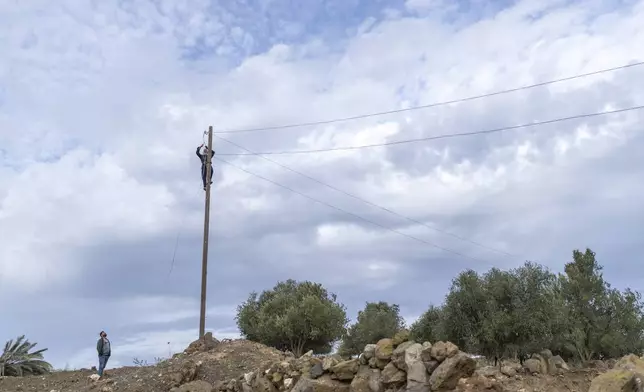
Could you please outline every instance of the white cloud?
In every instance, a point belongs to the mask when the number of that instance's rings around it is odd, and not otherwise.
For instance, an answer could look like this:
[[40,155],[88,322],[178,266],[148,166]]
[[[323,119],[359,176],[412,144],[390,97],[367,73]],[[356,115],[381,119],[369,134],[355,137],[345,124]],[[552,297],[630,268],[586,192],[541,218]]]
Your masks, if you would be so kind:
[[[6,245],[0,249],[0,263],[6,284],[28,290],[40,288],[47,283],[57,283],[58,279],[77,279],[83,263],[70,257],[67,248],[71,246],[84,247],[103,240],[107,233],[111,240],[130,241],[133,235],[140,239],[161,233],[169,223],[174,223],[174,217],[167,212],[174,202],[174,198],[163,184],[142,184],[136,179],[128,175],[110,155],[96,156],[85,150],[76,150],[51,163],[34,163],[16,176],[2,203],[1,221],[3,229],[2,238]],[[43,262],[42,254],[50,255],[51,259]]]
[[[114,317],[118,320],[123,320],[123,326],[135,324],[167,324],[198,317],[199,313],[199,303],[193,298],[170,297],[164,296],[159,296],[155,297],[143,297],[123,299],[114,303],[109,305],[112,309],[112,313],[122,312],[123,316],[119,317]],[[210,306],[207,310],[207,317],[224,317],[230,320],[235,314],[235,306]]]
[[[71,333],[60,320],[47,331],[14,304],[0,303],[0,312],[13,315],[0,334],[28,331],[40,340],[52,339],[50,352],[69,353],[65,346],[83,347],[99,328],[115,327],[124,365],[130,356],[162,355],[169,341],[183,341],[193,335],[183,323],[194,321],[198,307],[202,213],[199,167],[194,151],[209,123],[220,129],[258,127],[355,115],[471,96],[642,60],[644,1],[634,1],[619,8],[601,2],[521,1],[497,13],[490,6],[458,16],[456,3],[407,0],[407,17],[397,10],[370,9],[351,29],[308,25],[309,17],[290,10],[281,14],[274,3],[268,20],[239,4],[231,8],[216,7],[204,0],[176,3],[138,2],[134,5],[40,2],[0,7],[0,39],[7,43],[0,54],[0,295],[25,295],[24,309],[40,309],[38,295],[61,301],[52,307],[61,320],[91,320],[100,304],[106,313]],[[234,307],[250,290],[261,290],[291,276],[319,281],[344,294],[353,312],[367,300],[399,301],[406,314],[419,314],[429,302],[438,303],[450,277],[463,267],[514,266],[522,259],[503,257],[440,232],[447,231],[558,268],[574,247],[593,246],[609,260],[621,260],[625,249],[639,242],[641,215],[641,112],[630,112],[473,137],[343,152],[270,157],[356,195],[441,229],[436,232],[370,207],[256,157],[225,157],[246,169],[396,230],[486,261],[478,264],[373,226],[290,193],[231,167],[216,164],[211,221],[209,303],[224,305],[210,309],[215,329],[234,328]],[[334,124],[224,136],[254,151],[334,147],[489,129],[644,104],[641,66],[621,71],[464,103]],[[73,358],[74,367],[94,359],[91,347]],[[347,31],[338,42],[310,31]],[[238,149],[216,139],[217,153],[239,153]],[[607,273],[619,278],[624,265],[607,266]],[[176,251],[176,267],[169,279],[166,266]],[[427,289],[419,299],[417,285]]]
[[[142,333],[129,337],[121,342],[111,339],[112,347],[112,355],[109,362],[109,367],[131,366],[135,358],[152,364],[156,358],[169,358],[174,354],[183,351],[190,343],[198,338],[198,329],[176,330],[172,329],[163,331]],[[72,368],[90,368],[97,365],[96,347],[89,347],[81,350],[72,356],[66,364]],[[216,339],[239,339],[239,333],[234,330],[217,330],[211,331]]]

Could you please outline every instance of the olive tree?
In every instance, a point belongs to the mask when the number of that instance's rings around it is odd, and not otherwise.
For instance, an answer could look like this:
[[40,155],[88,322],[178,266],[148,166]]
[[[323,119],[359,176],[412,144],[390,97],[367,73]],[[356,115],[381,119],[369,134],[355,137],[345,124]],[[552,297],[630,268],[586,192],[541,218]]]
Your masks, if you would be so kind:
[[283,350],[289,350],[298,356],[307,351],[312,350],[317,353],[329,353],[334,343],[341,338],[345,331],[345,327],[348,322],[344,305],[338,302],[335,294],[330,293],[320,284],[307,281],[300,282],[290,279],[276,284],[273,289],[264,291],[260,295],[253,291],[245,302],[238,306],[236,321],[242,335],[247,339],[258,342]]

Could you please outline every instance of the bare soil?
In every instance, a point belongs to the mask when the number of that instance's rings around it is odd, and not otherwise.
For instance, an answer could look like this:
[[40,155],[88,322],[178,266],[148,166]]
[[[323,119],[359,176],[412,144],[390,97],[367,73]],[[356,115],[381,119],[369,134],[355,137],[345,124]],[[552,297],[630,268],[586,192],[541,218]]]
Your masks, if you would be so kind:
[[[200,362],[195,379],[207,381],[214,385],[217,381],[227,381],[267,365],[284,360],[287,356],[278,350],[253,342],[242,340],[234,340],[220,343],[207,352],[198,352],[189,355],[183,354],[154,366],[135,367],[137,366],[108,369],[100,382],[91,382],[88,377],[96,373],[90,370],[53,372],[49,375],[18,378],[10,377],[0,378],[0,392],[168,392],[172,387],[172,377],[198,368],[194,364]],[[457,392],[482,392],[486,391],[509,392],[587,392],[593,378],[602,371],[598,369],[575,369],[563,375],[555,376],[522,374],[512,378],[504,377],[494,379],[473,377],[458,386]]]
[[474,377],[468,380],[467,384],[458,385],[457,392],[482,392],[486,391],[507,392],[588,392],[590,387],[591,381],[601,372],[596,369],[574,369],[562,375],[555,376],[538,374],[534,375],[521,374],[513,378],[491,379],[487,379]]
[[189,355],[182,355],[154,366],[134,366],[111,369],[106,370],[100,382],[96,383],[89,382],[89,376],[96,373],[89,370],[55,372],[44,376],[22,377],[10,377],[0,378],[0,392],[76,392],[99,391],[105,387],[106,391],[121,392],[167,392],[171,387],[167,381],[167,376],[172,373],[177,373],[180,368],[188,363],[202,362],[196,378],[213,383],[220,380],[228,380],[239,376],[269,363],[280,361],[286,356],[282,352],[265,346],[261,344],[243,340],[233,340],[219,344],[209,352],[201,352]]

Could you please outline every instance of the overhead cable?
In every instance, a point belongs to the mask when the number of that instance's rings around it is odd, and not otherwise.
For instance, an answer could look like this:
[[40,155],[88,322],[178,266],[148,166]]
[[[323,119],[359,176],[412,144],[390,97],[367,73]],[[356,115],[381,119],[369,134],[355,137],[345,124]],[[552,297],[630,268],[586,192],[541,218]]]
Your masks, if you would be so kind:
[[363,145],[338,147],[318,149],[294,150],[270,151],[256,152],[252,154],[248,153],[220,153],[219,156],[235,156],[258,155],[280,155],[303,154],[320,153],[336,151],[346,151],[388,146],[430,141],[443,139],[464,137],[488,134],[533,127],[543,125],[573,120],[596,117],[644,109],[644,105],[637,106],[608,111],[589,113],[560,118],[517,125],[477,131],[447,134],[410,139]]
[[451,100],[412,107],[372,113],[332,119],[315,121],[273,126],[239,129],[234,129],[215,131],[216,134],[246,133],[295,128],[328,124],[355,120],[404,112],[413,111],[463,102],[505,94],[539,87],[563,82],[587,77],[600,74],[644,65],[644,61],[640,61],[614,67],[576,75],[509,89]]
[[212,135],[219,139],[235,146],[274,164],[303,177],[350,197],[376,208],[397,216],[415,224],[417,224],[455,238],[472,244],[507,256],[519,257],[502,250],[488,246],[478,242],[441,229],[421,221],[401,214],[390,209],[374,203],[317,179],[305,173],[299,171],[288,166],[271,159],[255,153],[247,148],[237,143],[217,135]]
[[315,202],[353,217],[393,233],[406,237],[410,239],[449,253],[472,260],[480,262],[488,262],[484,260],[466,255],[457,251],[440,246],[433,243],[386,226],[374,221],[326,202],[305,194],[287,186],[279,183],[243,168],[240,166],[215,156],[213,158],[223,163],[234,167],[241,171],[289,191]]

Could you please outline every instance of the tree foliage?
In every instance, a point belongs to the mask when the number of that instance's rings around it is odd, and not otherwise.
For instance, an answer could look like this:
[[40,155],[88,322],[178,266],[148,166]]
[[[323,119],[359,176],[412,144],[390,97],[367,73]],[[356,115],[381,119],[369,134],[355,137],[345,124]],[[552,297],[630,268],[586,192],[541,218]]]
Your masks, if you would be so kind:
[[280,282],[271,290],[266,290],[259,295],[255,292],[251,293],[247,301],[238,307],[236,320],[241,333],[245,338],[284,350],[290,350],[296,355],[300,355],[308,350],[312,350],[317,353],[327,353],[332,349],[333,343],[340,339],[344,332],[347,321],[345,307],[337,301],[336,295],[329,293],[319,284],[307,281],[299,282],[290,279],[284,282]]
[[48,348],[45,348],[34,351],[31,350],[38,344],[29,342],[23,334],[16,339],[7,341],[0,359],[0,376],[17,376],[19,377],[31,375],[39,375],[48,373],[52,370],[52,366],[48,362],[44,361],[43,354]]
[[[573,250],[571,260],[563,266],[563,273],[555,274],[542,265],[531,262],[507,271],[496,268],[480,273],[473,270],[463,271],[454,278],[441,306],[431,305],[409,329],[415,341],[450,340],[466,351],[500,359],[510,357],[524,359],[533,353],[548,349],[566,359],[586,360],[619,357],[631,353],[644,354],[644,306],[640,294],[629,289],[621,291],[611,287],[602,275],[602,268],[592,250]],[[312,349],[317,352],[328,352],[335,340],[342,336],[340,354],[357,354],[367,344],[395,334],[403,325],[399,307],[382,302],[367,303],[354,324],[345,331],[346,315],[343,307],[319,285],[307,282],[299,283],[290,280],[259,296],[254,293],[239,307],[238,324],[245,337],[279,348],[288,348],[297,353]]]
[[640,352],[643,347],[641,342],[643,325],[642,306],[639,294],[627,290],[623,293],[611,287],[603,278],[602,269],[595,257],[595,253],[588,249],[583,253],[577,250],[573,251],[573,261],[565,265],[565,275],[561,276],[562,295],[568,312],[568,318],[565,330],[566,344],[569,351],[573,351],[581,360],[587,360],[601,356],[618,356],[633,352]]
[[398,305],[394,304],[391,305],[382,301],[380,302],[368,302],[363,310],[358,313],[357,321],[349,327],[343,337],[339,352],[343,355],[353,355],[361,353],[366,344],[376,342],[385,337],[392,337],[395,333],[404,328],[404,320],[400,315],[400,309]]
[[425,340],[450,340],[466,350],[491,357],[516,357],[523,358],[532,353],[548,349],[567,358],[576,358],[582,361],[598,358],[617,357],[630,353],[641,353],[644,348],[644,309],[640,294],[629,289],[622,291],[612,289],[602,276],[601,268],[590,248],[583,252],[575,250],[571,261],[565,265],[564,274],[556,275],[544,267],[535,263],[527,262],[521,267],[508,271],[504,271],[494,268],[481,275],[472,270],[463,271],[453,281],[442,307],[431,306],[412,326],[412,335]]
[[443,307],[430,305],[429,309],[422,314],[411,326],[410,331],[412,339],[416,341],[425,342],[425,341],[434,342],[442,340],[447,340],[443,327],[445,324]]

